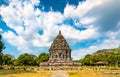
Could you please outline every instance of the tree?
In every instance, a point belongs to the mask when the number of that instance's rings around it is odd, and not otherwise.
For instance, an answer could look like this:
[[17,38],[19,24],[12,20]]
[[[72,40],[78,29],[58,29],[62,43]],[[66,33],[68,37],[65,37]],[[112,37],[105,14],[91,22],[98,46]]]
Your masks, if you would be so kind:
[[9,54],[6,54],[2,56],[3,60],[3,65],[13,65],[13,62],[15,58],[13,58],[15,57]]
[[19,64],[17,65],[22,65],[27,66],[27,65],[31,66],[36,65],[36,60],[35,62],[36,56],[32,55],[33,54],[23,53],[25,54],[21,54],[18,58],[16,62],[17,63]]
[[3,61],[2,57],[2,53],[0,53],[0,65],[2,65]]
[[17,59],[14,59],[13,61],[13,65],[17,66],[18,64],[19,66],[19,63]]
[[36,60],[38,65],[39,64],[42,62],[45,62],[49,60],[49,54],[43,52],[43,53],[40,54]]
[[115,65],[117,57],[116,54],[115,55],[112,51],[107,58],[108,59],[108,63],[111,65]]
[[2,58],[2,52],[4,48],[5,50],[5,47],[2,41],[2,36],[0,34],[0,64],[1,66],[3,61]]
[[79,60],[82,64],[87,65],[94,65],[95,63],[100,61],[108,63],[109,65],[113,65],[120,66],[120,48],[116,48],[112,49],[107,49],[99,50],[96,52],[90,55],[86,55],[83,59]]
[[93,58],[92,55],[88,55],[90,54],[86,55],[84,59],[82,60],[82,64],[87,65],[92,65],[94,63],[92,59]]

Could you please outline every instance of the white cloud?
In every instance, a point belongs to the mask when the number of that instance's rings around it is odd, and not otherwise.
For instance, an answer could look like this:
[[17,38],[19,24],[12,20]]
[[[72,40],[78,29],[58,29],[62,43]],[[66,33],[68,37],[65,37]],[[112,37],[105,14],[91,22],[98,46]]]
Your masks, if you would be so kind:
[[64,15],[66,18],[70,18],[68,17],[75,19],[77,19],[81,22],[76,23],[76,26],[81,26],[81,25],[85,26],[89,24],[87,23],[89,23],[93,25],[98,28],[99,28],[99,31],[104,32],[111,30],[115,30],[119,29],[115,27],[117,27],[116,23],[117,24],[119,20],[120,22],[120,8],[119,10],[120,4],[119,6],[120,1],[118,0],[115,1],[111,0],[87,0],[82,3],[80,2],[78,6],[69,5],[68,4],[64,10]]
[[[119,33],[120,35],[120,30],[115,32],[111,31],[107,32],[103,37],[107,37],[108,38],[103,40],[105,41],[101,42],[100,42],[96,45],[91,45],[91,46],[87,48],[83,48],[76,50],[72,51],[72,56],[74,60],[77,60],[83,58],[85,55],[94,53],[95,52],[98,50],[106,49],[110,49],[119,47],[120,43],[120,38]],[[98,39],[97,41],[99,41]]]
[[99,36],[96,31],[98,29],[95,29],[95,28],[91,26],[92,27],[85,30],[81,31],[75,29],[70,26],[66,25],[61,26],[60,28],[62,31],[64,36],[68,39],[72,39],[77,41],[81,41],[89,39],[96,38]]
[[3,32],[3,31],[0,27],[0,33]]
[[[57,23],[62,23],[63,19],[64,19],[63,15],[59,12],[53,12],[51,11],[47,13],[48,12],[42,12],[38,9],[34,9],[33,4],[31,2],[27,1],[23,2],[19,1],[11,1],[9,5],[10,6],[3,6],[2,5],[0,14],[1,14],[3,19],[7,25],[7,26],[13,30],[17,33],[17,35],[13,32],[12,31],[4,32],[3,34],[3,38],[6,39],[7,42],[14,46],[18,48],[19,51],[24,52],[32,52],[37,50],[43,48],[41,47],[46,47],[50,46],[51,42],[51,39],[58,33],[59,27],[55,25],[59,24]],[[43,30],[43,34],[41,35],[37,32],[39,32],[39,30]],[[36,47],[36,50],[35,49]]]
[[[2,14],[3,19],[7,24],[8,27],[16,31],[17,35],[12,32],[6,32],[3,34],[4,38],[5,39],[12,45],[16,46],[20,51],[32,51],[31,48],[34,47],[46,47],[50,46],[51,43],[57,34],[59,30],[62,30],[62,32],[66,38],[70,40],[74,40],[79,41],[94,38],[98,37],[97,36],[96,29],[93,27],[89,28],[84,31],[80,31],[75,29],[75,28],[68,25],[63,25],[59,26],[56,24],[62,23],[65,18],[60,12],[55,12],[51,11],[47,12],[42,12],[38,9],[34,9],[32,4],[28,2],[21,3],[20,1],[16,2],[12,2],[6,7],[2,7],[1,12],[1,16]],[[43,34],[41,35],[37,32],[39,32],[39,30],[43,30]],[[13,36],[8,38],[7,36]],[[8,9],[9,11],[11,13],[8,13]],[[19,40],[19,42],[16,41]],[[25,6],[22,6],[23,5]],[[12,38],[13,37],[15,38]]]
[[78,60],[84,57],[85,55],[94,53],[95,52],[98,50],[107,49],[117,48],[119,46],[120,42],[119,40],[113,39],[107,39],[105,40],[100,44],[94,46],[94,45],[87,48],[80,49],[73,51],[72,52],[72,56],[74,60]]
[[[120,38],[119,33],[120,35],[120,30],[119,30],[115,32],[111,31],[107,32],[104,36],[101,37],[105,37],[108,39],[104,39],[104,41],[100,43],[100,42],[96,45],[91,45],[91,46],[87,48],[83,48],[76,50],[72,51],[72,56],[74,60],[77,60],[83,58],[85,55],[94,53],[95,52],[98,50],[106,49],[110,49],[119,47],[120,43]],[[99,41],[98,39],[97,41]]]
[[31,3],[34,5],[38,5],[40,2],[40,0],[31,0]]
[[81,24],[86,25],[90,24],[95,21],[95,18],[91,17],[92,18],[84,17],[86,18],[82,18],[80,22]]
[[[26,52],[36,51],[33,49],[36,47],[40,47],[46,46],[45,47],[50,45],[50,42],[44,42],[46,41],[42,36],[38,34],[38,31],[43,28],[42,25],[44,25],[40,22],[42,21],[41,12],[39,9],[34,9],[33,5],[35,5],[35,4],[34,0],[32,2],[32,3],[28,1],[23,2],[19,1],[14,1],[14,0],[10,2],[9,6],[3,6],[2,5],[0,14],[2,15],[3,19],[6,23],[8,27],[14,30],[17,34],[17,35],[13,32],[12,31],[4,32],[3,34],[3,38],[6,39],[7,42],[14,46],[18,48],[19,51]],[[39,43],[39,46],[38,45]]]
[[20,48],[23,47],[28,43],[20,36],[15,35],[13,32],[9,31],[4,33],[3,32],[3,37],[6,41],[7,39],[7,43],[8,42],[12,45],[18,47],[18,49],[22,49]]
[[101,5],[107,1],[103,0],[96,0],[98,1],[94,0],[86,0],[86,1],[82,3],[80,2],[78,6],[76,7],[72,5],[67,5],[65,9],[64,8],[64,13],[65,17],[70,17],[74,18],[79,17],[79,18],[83,17],[86,13],[95,7],[99,6],[100,5]]
[[[65,9],[63,14],[59,12],[50,11],[48,12],[43,12],[39,9],[38,8],[34,8],[34,6],[38,5],[40,1],[38,0],[30,0],[24,1],[16,0],[12,0],[9,5],[10,6],[0,6],[1,10],[0,14],[7,25],[7,26],[13,30],[17,33],[17,35],[13,32],[11,31],[5,32],[2,34],[4,39],[6,39],[6,41],[12,45],[17,47],[19,51],[26,52],[34,52],[40,49],[40,48],[49,47],[51,43],[55,37],[57,35],[59,30],[62,30],[62,33],[68,41],[77,42],[83,41],[84,40],[95,39],[101,35],[98,30],[99,26],[92,23],[99,19],[96,18],[98,17],[87,16],[87,14],[90,10],[94,10],[94,8],[101,7],[101,5],[105,4],[110,0],[87,0],[81,4],[81,3],[76,7],[72,5],[67,5]],[[99,49],[109,48],[113,48],[117,46],[119,42],[119,40],[115,37],[119,37],[119,31],[114,32],[113,31],[107,32],[106,32],[105,36],[102,37],[108,37],[111,39],[106,40],[102,43],[95,46],[90,46],[89,48],[83,49],[79,49],[75,51],[72,52],[73,58],[76,59],[82,58],[85,55],[90,53],[90,54],[94,52]],[[86,30],[79,30],[70,25],[66,25],[62,22],[67,18],[69,18],[69,17],[77,20],[78,18],[79,22],[75,23],[78,27],[82,25],[83,26],[85,26]],[[42,30],[43,32],[43,34],[39,34],[38,32]],[[57,25],[60,24],[62,25]]]
[[[80,27],[78,26],[82,26],[84,27],[89,29],[87,30],[94,31],[97,33],[95,36],[97,35],[102,37],[106,37],[107,39],[105,40],[104,38],[104,42],[103,42],[99,44],[94,46],[95,45],[91,45],[90,47],[84,49],[84,48],[76,50],[73,51],[72,54],[73,59],[77,59],[82,58],[87,54],[91,54],[100,49],[107,49],[114,48],[118,47],[118,46],[120,43],[119,39],[120,39],[119,33],[120,35],[120,30],[118,30],[120,26],[119,27],[119,22],[117,21],[120,21],[119,17],[120,15],[120,11],[118,7],[119,7],[119,0],[115,1],[111,0],[86,0],[85,2],[81,3],[76,7],[72,5],[67,5],[65,9],[64,10],[64,16],[67,18],[79,19],[79,22],[75,23],[76,25],[76,26]],[[91,32],[90,32],[86,32],[86,33],[82,35],[83,37],[88,33],[88,37],[89,33],[91,34]],[[91,29],[93,29],[93,30],[89,30]],[[85,32],[84,30],[83,32]],[[86,38],[84,38],[82,38],[84,39]]]
[[120,20],[117,24],[117,28],[120,28]]

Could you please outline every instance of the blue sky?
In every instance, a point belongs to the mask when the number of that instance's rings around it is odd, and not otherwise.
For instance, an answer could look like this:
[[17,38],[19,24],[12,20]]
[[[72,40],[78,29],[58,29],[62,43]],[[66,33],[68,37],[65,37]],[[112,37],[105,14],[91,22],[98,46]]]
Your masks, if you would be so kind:
[[70,46],[72,50],[72,58],[75,60],[83,58],[86,54],[91,54],[97,51],[97,50],[106,49],[116,48],[119,46],[120,42],[120,8],[120,4],[119,6],[120,0],[56,0],[5,0],[0,0],[0,33],[3,37],[3,39],[2,39],[5,44],[6,48],[3,52],[5,54],[9,54],[13,55],[17,58],[20,54],[25,53],[29,53],[33,54],[37,56],[42,52],[48,52],[50,46],[52,42],[60,30],[61,30],[63,35],[66,39]]

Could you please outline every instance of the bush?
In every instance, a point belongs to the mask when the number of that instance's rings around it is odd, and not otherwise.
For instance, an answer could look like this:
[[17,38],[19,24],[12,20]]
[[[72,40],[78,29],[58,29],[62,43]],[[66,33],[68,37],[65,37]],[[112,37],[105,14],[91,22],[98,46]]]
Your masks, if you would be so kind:
[[4,69],[2,68],[4,67],[0,66],[0,70]]
[[15,69],[14,66],[10,66],[10,70],[14,70]]

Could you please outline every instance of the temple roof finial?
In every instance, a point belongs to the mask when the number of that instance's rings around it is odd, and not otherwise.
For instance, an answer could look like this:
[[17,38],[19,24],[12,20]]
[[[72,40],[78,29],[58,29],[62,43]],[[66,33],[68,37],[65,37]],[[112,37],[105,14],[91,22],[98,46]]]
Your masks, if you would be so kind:
[[59,30],[59,35],[61,35],[61,30]]

